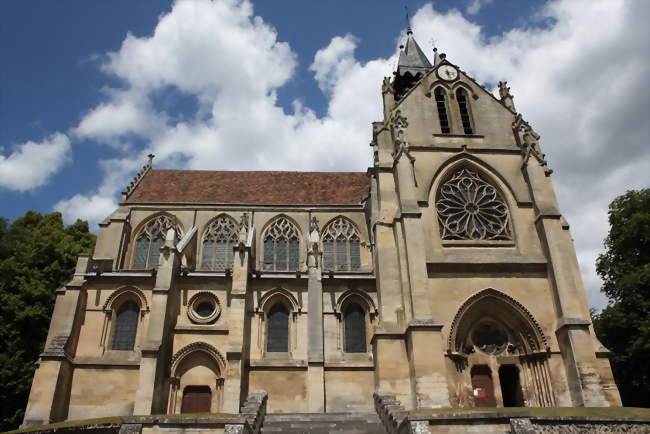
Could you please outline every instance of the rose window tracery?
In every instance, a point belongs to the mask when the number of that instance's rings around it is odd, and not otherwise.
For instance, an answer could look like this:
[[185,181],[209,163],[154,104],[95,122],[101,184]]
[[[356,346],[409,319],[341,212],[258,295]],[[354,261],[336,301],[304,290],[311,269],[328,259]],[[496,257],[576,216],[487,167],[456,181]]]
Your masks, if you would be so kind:
[[509,222],[508,207],[496,188],[485,181],[475,172],[463,167],[443,184],[440,189],[436,203],[442,240],[512,240]]

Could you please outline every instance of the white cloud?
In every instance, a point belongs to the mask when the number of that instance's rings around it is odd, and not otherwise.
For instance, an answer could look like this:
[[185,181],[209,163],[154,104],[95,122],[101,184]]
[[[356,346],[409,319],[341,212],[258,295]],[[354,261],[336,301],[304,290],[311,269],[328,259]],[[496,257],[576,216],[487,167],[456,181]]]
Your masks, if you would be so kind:
[[55,204],[54,209],[62,213],[66,224],[71,224],[78,218],[84,219],[90,222],[96,223],[104,219],[114,211],[117,207],[117,203],[112,197],[95,194],[88,196],[78,194],[69,199],[60,201]]
[[30,141],[16,146],[14,151],[8,156],[0,155],[0,186],[8,189],[22,191],[30,190],[45,184],[53,174],[57,173],[70,158],[70,140],[66,135],[59,133],[54,133],[39,143]]
[[486,5],[490,4],[494,1],[492,0],[471,0],[466,9],[467,13],[471,15],[475,15]]
[[[102,163],[106,178],[98,190],[59,203],[59,209],[96,221],[108,214],[119,188],[129,183],[132,172],[144,162],[146,153],[156,153],[155,166],[208,169],[363,170],[371,161],[367,145],[371,138],[371,122],[382,118],[380,81],[391,72],[395,57],[360,63],[353,52],[360,42],[352,35],[338,36],[316,53],[310,69],[329,100],[326,115],[320,117],[297,100],[288,112],[277,105],[276,93],[294,74],[297,59],[287,43],[279,42],[276,30],[253,13],[250,1],[240,0],[176,0],[170,13],[162,16],[150,37],[127,36],[118,52],[109,54],[103,70],[123,80],[124,88],[107,91],[107,101],[87,113],[75,131],[77,135],[122,148],[119,158]],[[649,2],[608,0],[558,0],[549,2],[534,22],[493,37],[487,37],[480,26],[471,22],[455,9],[441,15],[428,3],[412,17],[412,27],[419,42],[435,39],[448,58],[484,84],[508,79],[518,109],[542,136],[542,147],[547,153],[562,208],[570,221],[591,303],[602,306],[593,264],[607,231],[606,209],[609,201],[626,190],[649,185],[650,152],[647,145],[650,90],[642,82],[650,73],[650,61],[647,54]],[[155,103],[155,94],[171,89],[198,101],[198,112],[176,120]],[[146,141],[146,149],[124,146],[132,135]],[[489,2],[474,2],[477,8]]]

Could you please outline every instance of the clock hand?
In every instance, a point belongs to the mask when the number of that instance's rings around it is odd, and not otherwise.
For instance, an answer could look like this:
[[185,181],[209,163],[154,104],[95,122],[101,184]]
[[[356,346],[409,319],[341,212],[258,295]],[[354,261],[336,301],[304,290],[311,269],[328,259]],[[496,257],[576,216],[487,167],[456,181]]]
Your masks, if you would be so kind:
[[450,70],[448,68],[446,71],[447,76],[450,77],[452,76],[452,74]]

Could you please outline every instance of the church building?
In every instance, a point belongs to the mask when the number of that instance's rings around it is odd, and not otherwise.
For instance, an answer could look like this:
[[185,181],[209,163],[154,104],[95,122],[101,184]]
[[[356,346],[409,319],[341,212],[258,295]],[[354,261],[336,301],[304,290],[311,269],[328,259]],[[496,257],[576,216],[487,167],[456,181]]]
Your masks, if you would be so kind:
[[164,170],[154,168],[153,155],[122,194],[118,209],[101,222],[94,254],[80,256],[73,279],[57,292],[49,333],[32,384],[23,426],[107,416],[193,413],[237,413],[248,393],[260,389],[268,393],[268,413],[336,413],[373,412],[373,391],[392,392],[406,408],[621,406],[606,350],[594,335],[584,288],[568,223],[559,211],[549,167],[540,148],[540,137],[517,110],[505,81],[499,84],[498,99],[435,49],[430,63],[409,30],[394,76],[376,84],[383,97],[383,120],[371,124],[373,160],[366,173]]

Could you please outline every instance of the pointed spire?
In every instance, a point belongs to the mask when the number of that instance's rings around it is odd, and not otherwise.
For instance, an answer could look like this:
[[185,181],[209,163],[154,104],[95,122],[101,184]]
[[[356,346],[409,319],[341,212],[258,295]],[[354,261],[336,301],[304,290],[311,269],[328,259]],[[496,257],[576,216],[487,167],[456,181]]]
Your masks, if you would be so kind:
[[401,48],[396,75],[403,76],[407,73],[409,73],[413,76],[420,74],[424,74],[433,67],[415,40],[410,25],[407,31],[407,40],[405,46],[401,46]]

